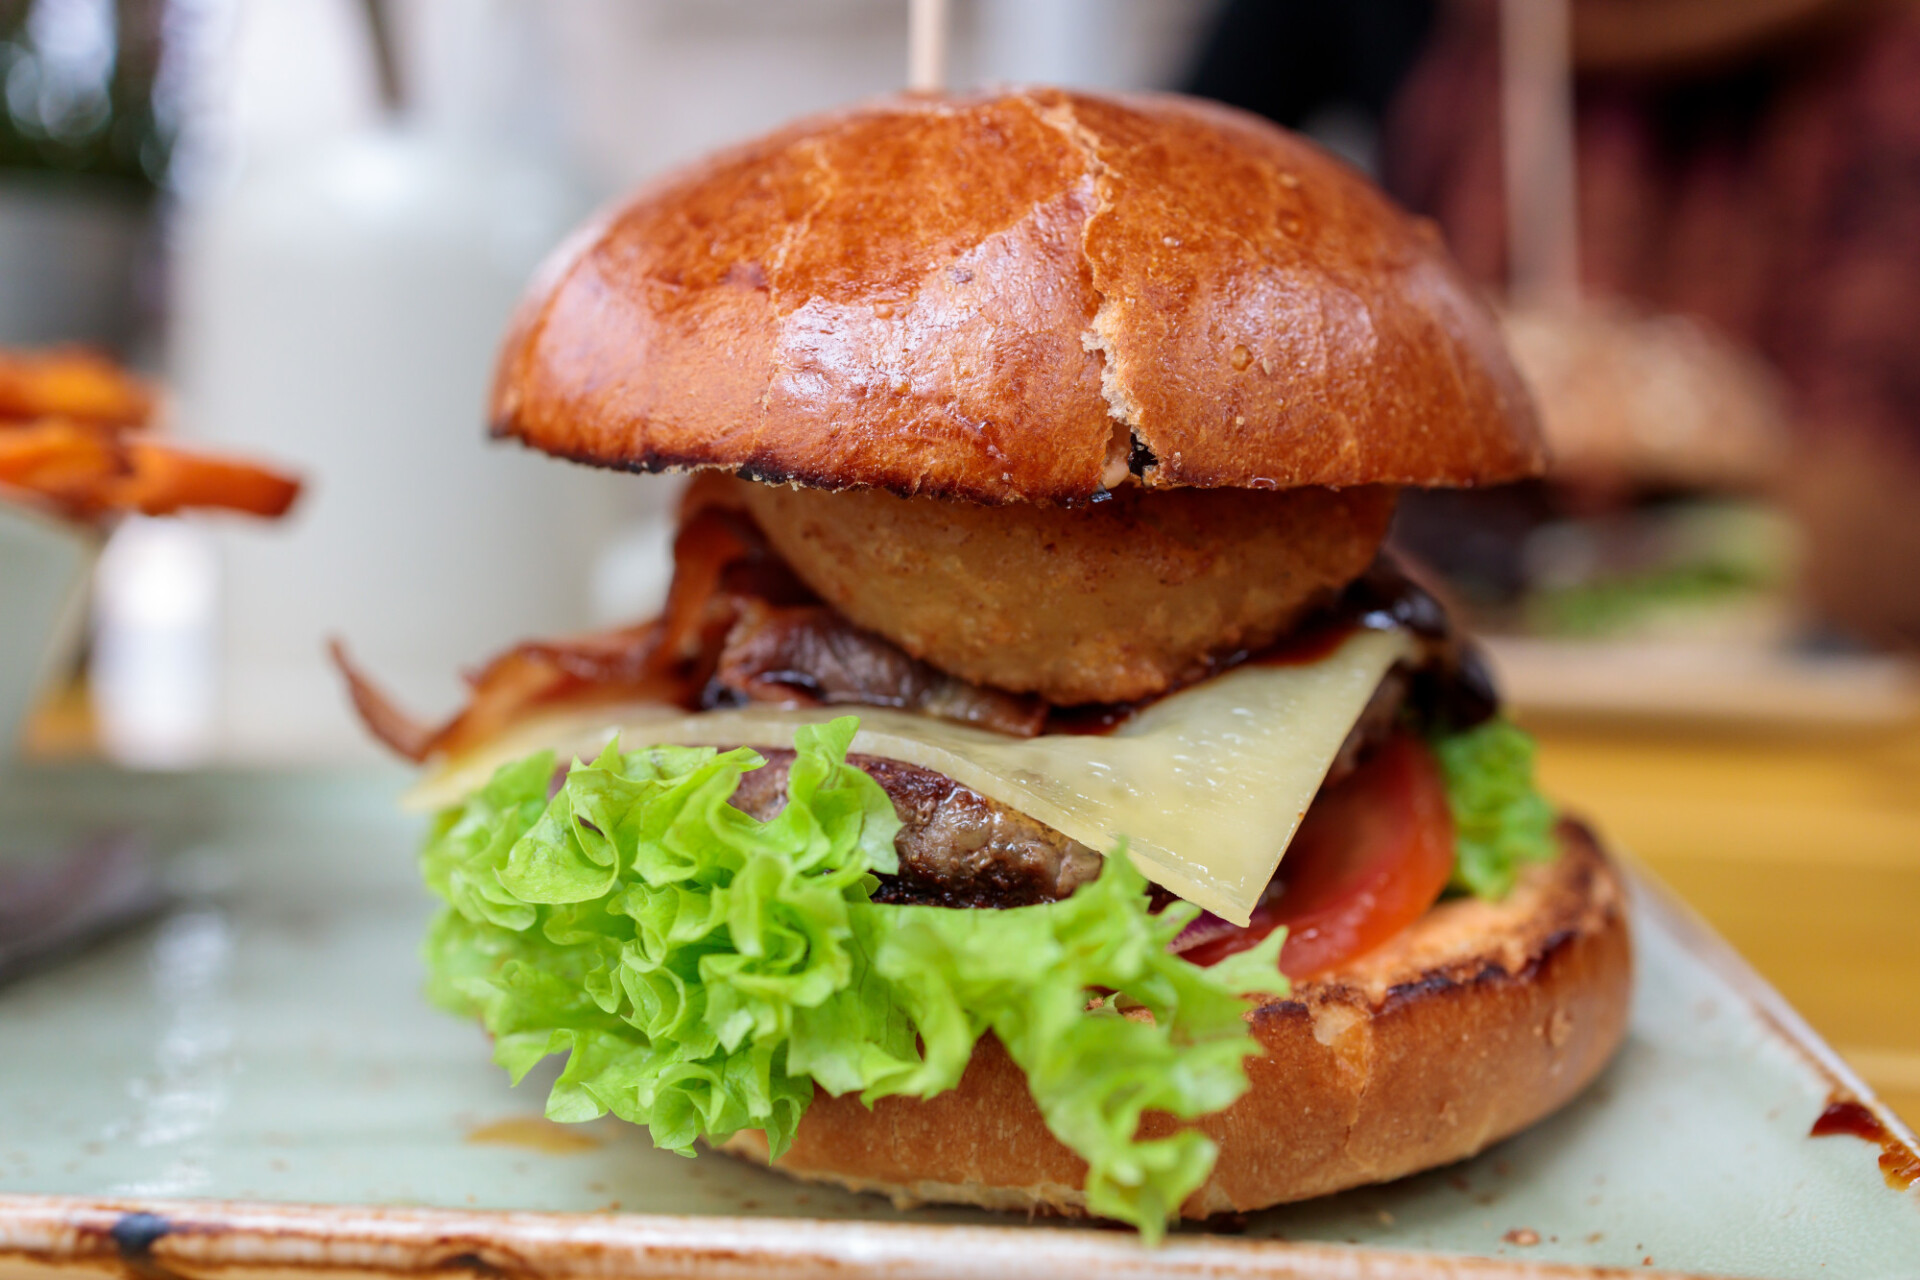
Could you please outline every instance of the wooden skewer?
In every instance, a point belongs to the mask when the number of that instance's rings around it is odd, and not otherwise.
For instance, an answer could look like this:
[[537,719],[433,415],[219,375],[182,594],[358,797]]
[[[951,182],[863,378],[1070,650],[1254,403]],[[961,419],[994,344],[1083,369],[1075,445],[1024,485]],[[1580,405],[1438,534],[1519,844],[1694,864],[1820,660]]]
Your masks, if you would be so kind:
[[405,105],[405,92],[394,35],[389,0],[363,0],[363,11],[375,64],[376,82],[383,109],[390,115],[398,113]]
[[911,0],[909,37],[908,88],[915,92],[937,93],[945,88],[946,79],[948,0]]
[[1569,0],[1501,0],[1502,124],[1509,249],[1509,292],[1514,303],[1525,306],[1568,307],[1578,302],[1579,276],[1571,71],[1571,17]]

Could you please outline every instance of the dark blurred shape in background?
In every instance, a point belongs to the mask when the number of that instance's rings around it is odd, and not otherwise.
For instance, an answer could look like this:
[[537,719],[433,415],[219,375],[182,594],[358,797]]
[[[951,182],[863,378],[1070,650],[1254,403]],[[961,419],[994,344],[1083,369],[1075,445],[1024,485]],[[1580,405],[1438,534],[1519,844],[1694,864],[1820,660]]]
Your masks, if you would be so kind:
[[0,83],[4,83],[5,114],[0,117],[0,163],[9,169],[120,178],[138,189],[152,189],[163,177],[170,137],[155,111],[154,92],[161,51],[161,5],[154,0],[7,0],[0,4]]
[[113,348],[127,347],[155,300],[143,291],[142,268],[151,258],[150,217],[156,192],[165,177],[174,127],[166,106],[163,46],[168,15],[165,0],[0,0],[0,343],[29,343],[82,340]]
[[1435,0],[1374,0],[1330,5],[1322,0],[1232,0],[1223,7],[1216,27],[1201,49],[1186,90],[1255,111],[1287,127],[1308,132],[1368,169],[1376,167],[1375,147],[1383,116],[1428,41],[1437,16]]
[[[1909,517],[1920,494],[1920,6],[1864,0],[1573,0],[1579,267],[1587,296],[1692,317],[1766,357],[1785,381],[1798,442],[1784,497],[1808,529],[1808,587],[1825,616],[1857,635],[1881,642],[1920,643],[1920,524]],[[1310,131],[1360,161],[1376,156],[1379,175],[1402,201],[1439,221],[1464,267],[1494,290],[1507,279],[1508,234],[1500,114],[1499,5],[1493,0],[1353,0],[1333,7],[1302,0],[1237,0],[1227,6],[1188,86]],[[1356,126],[1379,131],[1351,142]]]

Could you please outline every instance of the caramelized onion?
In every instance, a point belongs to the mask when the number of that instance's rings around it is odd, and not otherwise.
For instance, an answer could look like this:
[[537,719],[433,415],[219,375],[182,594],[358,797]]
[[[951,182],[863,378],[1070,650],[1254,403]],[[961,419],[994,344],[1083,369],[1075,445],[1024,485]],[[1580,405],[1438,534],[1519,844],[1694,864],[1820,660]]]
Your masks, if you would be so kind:
[[714,676],[714,688],[743,701],[792,706],[860,704],[914,709],[1018,737],[1034,737],[1046,722],[1047,705],[1037,697],[1016,695],[962,681],[908,655],[883,638],[856,627],[836,611],[824,605],[773,607],[759,601],[748,601],[727,637]]

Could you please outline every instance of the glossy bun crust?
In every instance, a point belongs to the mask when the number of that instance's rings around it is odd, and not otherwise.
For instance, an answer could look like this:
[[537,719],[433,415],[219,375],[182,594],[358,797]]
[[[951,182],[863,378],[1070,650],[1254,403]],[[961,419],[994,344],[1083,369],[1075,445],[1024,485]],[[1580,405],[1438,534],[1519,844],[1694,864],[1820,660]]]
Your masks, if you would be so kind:
[[722,468],[752,478],[834,489],[861,486],[987,502],[1084,500],[1133,476],[1148,486],[1470,485],[1536,474],[1544,461],[1532,410],[1490,316],[1426,223],[1407,217],[1360,175],[1303,140],[1238,111],[1171,96],[1110,97],[1032,89],[970,98],[903,97],[805,121],[672,174],[581,231],[548,263],[521,307],[501,358],[491,403],[495,433],[574,460],[627,469]]
[[[1290,999],[1259,1008],[1249,1018],[1266,1055],[1249,1061],[1250,1091],[1229,1109],[1196,1123],[1220,1145],[1211,1178],[1182,1207],[1186,1217],[1252,1210],[1403,1176],[1465,1158],[1560,1108],[1597,1074],[1624,1036],[1632,971],[1625,896],[1617,872],[1585,830],[1568,825],[1559,861],[1531,869],[1509,898],[1495,904],[1466,898],[1443,903],[1391,943],[1335,974],[1298,986]],[[1047,1132],[1018,1069],[991,1035],[979,1045],[958,1089],[929,1100],[883,1099],[868,1111],[853,1097],[816,1096],[779,1168],[797,1176],[885,1193],[902,1202],[954,1202],[1032,1211],[1083,1214],[1085,1165]],[[737,1134],[727,1148],[764,1162],[763,1135]],[[1150,1115],[1142,1132],[1165,1133],[1175,1121]]]

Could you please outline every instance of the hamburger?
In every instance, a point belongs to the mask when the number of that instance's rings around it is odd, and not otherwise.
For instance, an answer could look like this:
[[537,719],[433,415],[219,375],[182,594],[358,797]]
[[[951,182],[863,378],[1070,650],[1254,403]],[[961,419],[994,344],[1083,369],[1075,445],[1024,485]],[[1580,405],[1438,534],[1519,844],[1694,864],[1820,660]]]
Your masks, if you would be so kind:
[[1802,623],[1793,598],[1801,545],[1799,529],[1776,499],[1790,463],[1789,432],[1776,382],[1759,358],[1684,315],[1642,316],[1616,303],[1563,311],[1513,311],[1503,321],[1510,349],[1537,402],[1553,461],[1546,478],[1487,491],[1412,493],[1397,513],[1392,545],[1439,576],[1472,623],[1489,632],[1556,643],[1569,653],[1586,643],[1764,649],[1786,645]]
[[1155,1237],[1173,1220],[1252,1210],[1456,1161],[1548,1114],[1599,1072],[1625,1027],[1630,948],[1619,875],[1586,829],[1556,815],[1534,788],[1530,740],[1505,720],[1470,642],[1380,550],[1401,489],[1505,482],[1540,471],[1540,435],[1493,321],[1424,225],[1321,150],[1254,118],[1193,100],[1031,91],[887,100],[796,124],[665,177],[577,233],[537,276],[504,344],[492,397],[494,435],[593,466],[689,472],[663,616],[611,632],[520,644],[476,673],[468,706],[438,726],[400,710],[335,650],[374,734],[428,768],[414,799],[434,815],[421,862],[444,906],[426,945],[434,997],[485,1024],[509,1073],[567,1054],[546,1106],[562,1122],[615,1113],[676,1152],[714,1146],[792,1174],[895,1197],[1120,1219]]

